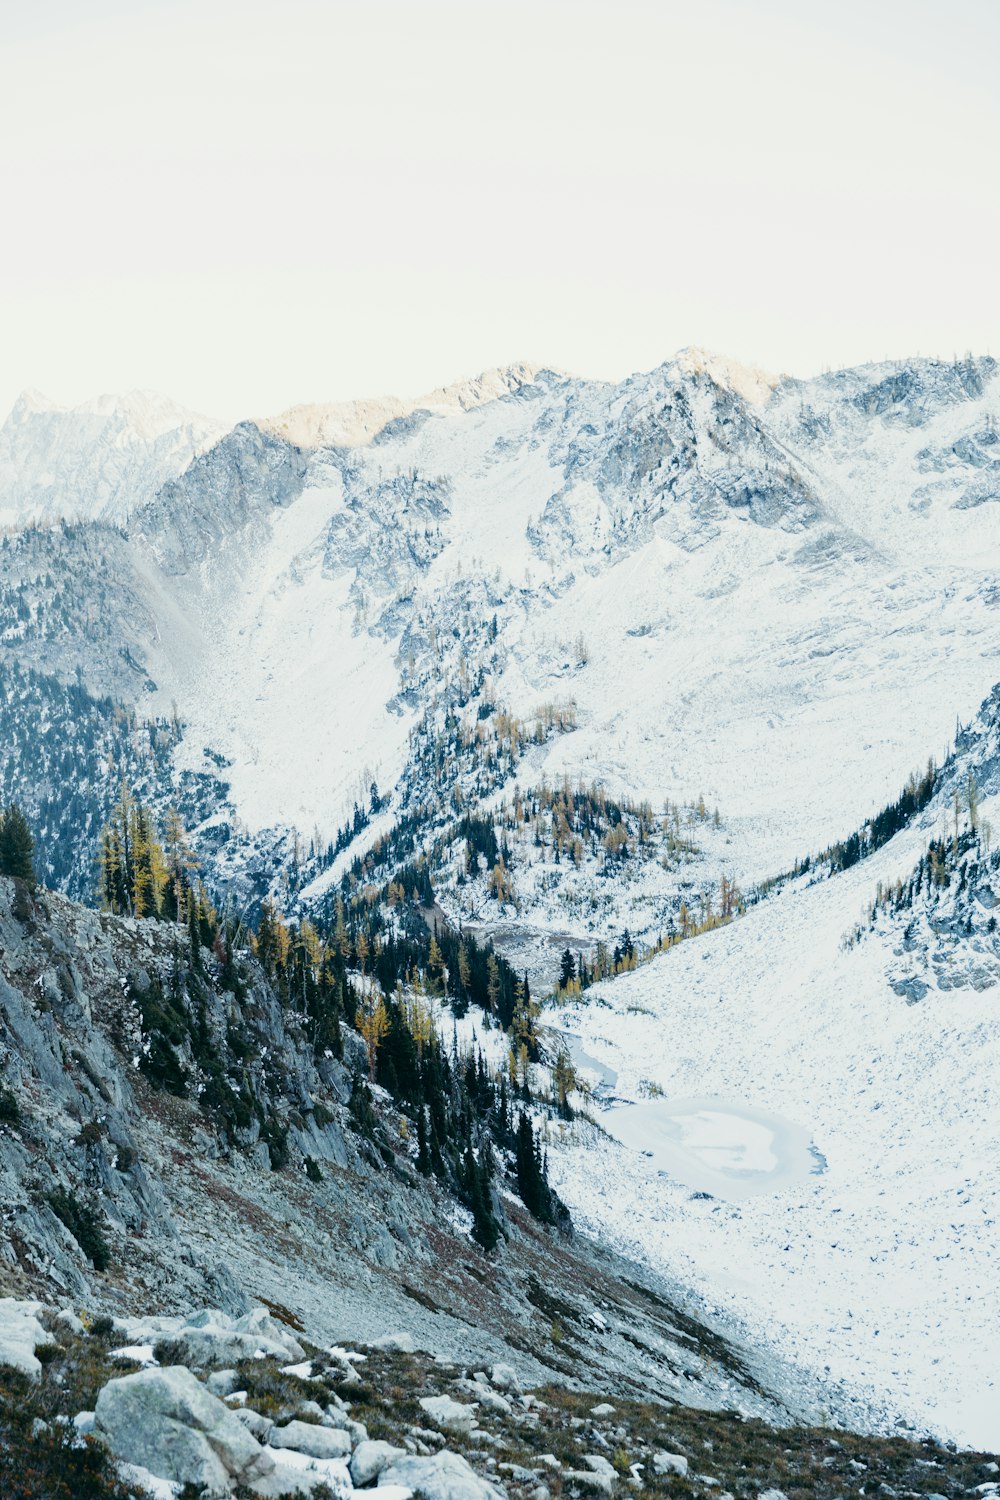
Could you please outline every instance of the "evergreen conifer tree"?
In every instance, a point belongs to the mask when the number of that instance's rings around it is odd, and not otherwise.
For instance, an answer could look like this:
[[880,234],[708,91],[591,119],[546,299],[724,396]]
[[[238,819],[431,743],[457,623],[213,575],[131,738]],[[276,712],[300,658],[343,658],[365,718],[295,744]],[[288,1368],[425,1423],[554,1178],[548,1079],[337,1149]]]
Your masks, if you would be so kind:
[[22,880],[33,892],[37,883],[33,860],[34,843],[27,821],[17,803],[11,802],[0,816],[0,873],[11,878]]

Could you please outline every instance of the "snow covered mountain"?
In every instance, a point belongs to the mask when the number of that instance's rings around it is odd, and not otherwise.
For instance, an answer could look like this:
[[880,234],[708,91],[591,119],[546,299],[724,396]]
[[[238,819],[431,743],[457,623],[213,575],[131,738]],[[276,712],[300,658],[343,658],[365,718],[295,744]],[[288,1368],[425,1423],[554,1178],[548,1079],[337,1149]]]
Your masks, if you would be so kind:
[[60,407],[36,391],[23,391],[0,430],[0,526],[12,527],[63,520],[98,520],[121,525],[170,478],[175,476],[225,432],[225,425],[188,411],[164,397],[151,392],[133,391],[121,396],[104,395],[73,408]]
[[[982,797],[996,796],[994,687],[1000,680],[1000,381],[994,360],[910,361],[792,381],[692,350],[616,386],[523,366],[418,401],[301,409],[214,435],[153,483],[80,510],[129,523],[15,531],[0,546],[2,784],[29,809],[47,876],[79,896],[93,888],[93,843],[122,772],[154,807],[180,806],[213,889],[247,908],[269,890],[284,908],[327,913],[336,897],[428,877],[436,918],[487,932],[544,993],[567,949],[598,969],[627,926],[642,953],[659,944],[663,956],[588,990],[577,1006],[552,1017],[596,1086],[605,1134],[579,1123],[552,1145],[552,1167],[578,1221],[701,1288],[705,1301],[799,1362],[816,1398],[968,1441],[997,1441],[989,1330],[997,1320],[994,1161],[1000,1142],[986,1084],[1000,1058],[992,907],[1000,892],[985,833],[967,808],[940,859],[950,881],[910,888],[971,772]],[[857,830],[933,754],[933,795],[864,860],[817,863],[773,888],[768,879]],[[655,1139],[637,1157],[635,1120]]]
[[[617,387],[520,367],[392,419],[361,446],[301,447],[251,422],[235,427],[148,500],[138,491],[128,534],[14,534],[0,553],[5,659],[85,686],[187,725],[172,762],[178,775],[214,777],[231,816],[253,831],[280,828],[330,840],[371,781],[402,798],[415,734],[427,736],[431,708],[461,699],[477,714],[485,698],[533,724],[540,706],[574,703],[574,729],[527,748],[532,778],[582,777],[658,807],[704,800],[726,813],[731,871],[744,884],[787,864],[804,848],[839,836],[893,792],[905,770],[945,743],[1000,676],[995,574],[1000,468],[993,442],[1000,392],[993,360],[869,367],[807,381],[775,379],[692,350]],[[316,441],[322,422],[298,434]]]

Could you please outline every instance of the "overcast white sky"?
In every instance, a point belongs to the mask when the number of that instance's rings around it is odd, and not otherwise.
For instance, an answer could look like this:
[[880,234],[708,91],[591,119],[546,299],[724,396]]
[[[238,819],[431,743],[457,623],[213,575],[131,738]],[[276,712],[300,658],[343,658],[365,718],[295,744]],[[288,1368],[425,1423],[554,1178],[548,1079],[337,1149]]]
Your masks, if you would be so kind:
[[28,384],[70,404],[101,391],[148,385],[220,417],[275,411],[293,402],[389,392],[408,394],[521,357],[612,378],[656,364],[689,342],[795,374],[907,353],[1000,352],[998,149],[1000,145],[1000,5],[993,0],[521,0],[238,0],[0,0],[0,409]]

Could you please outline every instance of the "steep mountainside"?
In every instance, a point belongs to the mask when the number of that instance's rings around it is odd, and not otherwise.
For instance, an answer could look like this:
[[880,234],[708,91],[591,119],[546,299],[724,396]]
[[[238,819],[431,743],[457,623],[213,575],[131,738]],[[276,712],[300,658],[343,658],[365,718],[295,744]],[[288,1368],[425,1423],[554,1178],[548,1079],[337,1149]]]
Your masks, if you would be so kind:
[[[237,954],[235,984],[207,949],[195,958],[173,924],[118,919],[86,910],[50,893],[36,900],[0,878],[0,1262],[5,1290],[70,1306],[89,1305],[120,1316],[183,1311],[200,1302],[238,1316],[263,1297],[293,1309],[320,1339],[375,1337],[394,1327],[409,1330],[428,1350],[464,1358],[471,1338],[482,1360],[511,1358],[532,1378],[559,1378],[623,1392],[638,1375],[649,1393],[774,1417],[815,1418],[819,1408],[780,1361],[764,1365],[691,1317],[676,1289],[599,1246],[542,1229],[506,1187],[498,1204],[507,1233],[502,1254],[488,1258],[470,1236],[471,1216],[442,1185],[418,1171],[415,1140],[388,1094],[374,1086],[374,1113],[357,1108],[356,1070],[366,1071],[362,1039],[345,1027],[343,1060],[315,1046],[308,1015],[278,997],[249,953]],[[554,1319],[567,1327],[565,1340],[553,1333]]]

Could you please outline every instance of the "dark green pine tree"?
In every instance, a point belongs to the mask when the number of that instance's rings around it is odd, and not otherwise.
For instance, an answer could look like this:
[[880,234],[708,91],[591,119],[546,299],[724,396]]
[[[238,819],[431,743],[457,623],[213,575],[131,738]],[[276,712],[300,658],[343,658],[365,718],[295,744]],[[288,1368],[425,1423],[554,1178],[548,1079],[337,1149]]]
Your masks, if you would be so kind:
[[32,892],[36,888],[37,882],[33,861],[34,843],[27,821],[16,803],[11,801],[0,816],[0,874],[23,881]]
[[522,1111],[519,1118],[515,1149],[518,1189],[520,1197],[533,1216],[544,1223],[553,1223],[555,1219],[549,1186],[547,1182],[539,1143],[527,1113]]
[[484,1140],[479,1162],[477,1162],[470,1143],[466,1149],[463,1174],[466,1197],[473,1216],[473,1236],[486,1252],[490,1252],[500,1239],[500,1228],[492,1209],[490,1183],[491,1175],[491,1160],[488,1140]]
[[417,1138],[418,1142],[417,1167],[419,1173],[424,1176],[431,1176],[432,1166],[428,1143],[426,1119],[424,1105],[420,1104],[417,1110]]

